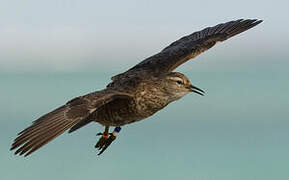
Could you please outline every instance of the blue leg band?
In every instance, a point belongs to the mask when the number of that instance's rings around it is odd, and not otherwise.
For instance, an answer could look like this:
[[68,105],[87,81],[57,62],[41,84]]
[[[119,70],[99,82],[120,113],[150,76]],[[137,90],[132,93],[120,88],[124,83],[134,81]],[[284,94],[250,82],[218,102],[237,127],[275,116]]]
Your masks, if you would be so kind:
[[112,135],[116,137],[121,130],[121,127],[115,127],[115,128],[112,134],[114,134]]
[[121,127],[115,127],[114,132],[115,132],[119,133],[121,131]]

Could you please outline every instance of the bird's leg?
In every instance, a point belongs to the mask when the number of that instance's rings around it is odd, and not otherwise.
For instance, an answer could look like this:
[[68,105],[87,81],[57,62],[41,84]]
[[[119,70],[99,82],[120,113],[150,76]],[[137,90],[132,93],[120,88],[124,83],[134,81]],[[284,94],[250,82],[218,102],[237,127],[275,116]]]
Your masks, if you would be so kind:
[[121,129],[121,127],[115,127],[114,131],[112,133],[108,133],[109,129],[109,126],[106,126],[105,128],[105,132],[103,133],[99,133],[96,135],[102,135],[102,136],[99,140],[95,146],[95,148],[99,148],[97,149],[101,151],[97,154],[100,155],[108,148],[108,147],[116,138],[116,137],[120,131]]
[[105,131],[102,133],[98,133],[97,136],[98,136],[102,135],[101,136],[99,140],[95,146],[95,148],[99,148],[99,149],[103,147],[105,143],[105,142],[109,137],[109,126],[105,126]]

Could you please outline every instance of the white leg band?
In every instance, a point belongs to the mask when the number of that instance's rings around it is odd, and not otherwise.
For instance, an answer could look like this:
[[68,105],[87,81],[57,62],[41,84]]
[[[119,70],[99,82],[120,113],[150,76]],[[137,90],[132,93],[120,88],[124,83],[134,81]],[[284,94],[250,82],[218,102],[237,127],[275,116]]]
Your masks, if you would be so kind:
[[112,134],[114,135],[112,136],[117,136],[119,133],[115,131],[114,130]]

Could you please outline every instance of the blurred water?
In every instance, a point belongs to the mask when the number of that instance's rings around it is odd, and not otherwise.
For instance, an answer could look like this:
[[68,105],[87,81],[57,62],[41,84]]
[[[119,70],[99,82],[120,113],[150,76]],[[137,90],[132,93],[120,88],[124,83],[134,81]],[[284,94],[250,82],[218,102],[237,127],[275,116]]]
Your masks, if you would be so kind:
[[94,146],[97,140],[95,134],[103,129],[100,125],[92,124],[70,135],[66,133],[27,158],[15,156],[9,150],[10,145],[18,132],[30,124],[34,119],[64,103],[75,96],[82,95],[104,87],[112,74],[107,73],[108,69],[96,72],[58,73],[0,73],[0,132],[1,152],[0,175],[2,180],[31,179],[68,179],[72,180],[85,179],[168,179],[224,180],[283,179],[289,178],[288,166],[289,162],[288,149],[289,128],[288,116],[289,98],[288,94],[289,86],[288,80],[289,74],[288,68],[289,63],[281,60],[274,63],[269,61],[261,63],[253,60],[252,63],[232,65],[228,67],[205,68],[204,63],[197,63],[193,66],[188,66],[178,69],[189,77],[195,85],[207,91],[206,96],[202,97],[192,94],[172,104],[149,119],[124,127],[119,137],[103,155],[97,158]]

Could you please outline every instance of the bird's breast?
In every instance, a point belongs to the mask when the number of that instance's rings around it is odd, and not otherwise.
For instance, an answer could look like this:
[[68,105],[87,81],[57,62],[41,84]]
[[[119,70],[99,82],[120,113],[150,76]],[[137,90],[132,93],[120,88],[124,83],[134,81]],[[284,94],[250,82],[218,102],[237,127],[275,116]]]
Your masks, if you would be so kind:
[[152,115],[163,108],[168,104],[167,98],[161,94],[161,93],[158,89],[150,88],[152,89],[148,90],[145,89],[136,93],[135,102],[138,113],[145,117],[151,116]]

